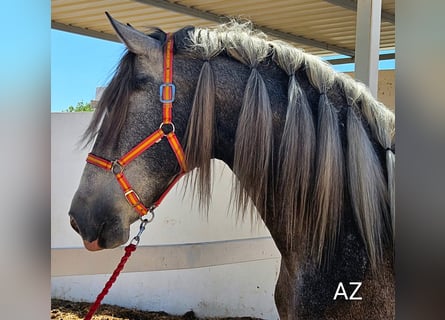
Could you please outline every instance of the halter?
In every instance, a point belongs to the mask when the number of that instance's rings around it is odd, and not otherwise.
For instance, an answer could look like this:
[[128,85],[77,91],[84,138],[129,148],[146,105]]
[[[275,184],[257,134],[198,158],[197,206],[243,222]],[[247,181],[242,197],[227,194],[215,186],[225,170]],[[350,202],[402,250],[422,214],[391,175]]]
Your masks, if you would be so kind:
[[[158,129],[151,134],[119,159],[112,161],[102,158],[89,152],[86,162],[112,172],[115,176],[122,189],[127,202],[137,211],[139,215],[143,216],[152,211],[159,205],[167,194],[181,177],[184,175],[187,170],[184,152],[182,147],[175,133],[175,127],[172,121],[172,104],[175,99],[175,86],[172,82],[173,70],[173,38],[171,34],[167,34],[167,39],[166,48],[164,52],[164,59],[163,84],[160,85],[160,101],[163,106],[163,120]],[[181,169],[171,182],[167,188],[158,199],[148,208],[143,204],[140,198],[127,179],[124,174],[125,167],[145,151],[155,144],[161,141],[164,137],[167,139],[176,157]]]

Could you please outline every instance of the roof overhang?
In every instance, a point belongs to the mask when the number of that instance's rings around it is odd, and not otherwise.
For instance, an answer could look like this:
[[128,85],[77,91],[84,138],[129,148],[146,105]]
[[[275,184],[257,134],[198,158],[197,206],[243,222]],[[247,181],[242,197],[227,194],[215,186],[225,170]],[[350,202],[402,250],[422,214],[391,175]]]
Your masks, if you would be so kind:
[[[107,1],[93,0],[84,1],[74,0],[52,0],[52,28],[112,41],[118,41],[103,12],[108,11],[117,19],[142,30],[147,27],[154,26],[170,32],[181,28],[186,25],[191,25],[204,27],[227,21],[231,18],[250,19],[256,27],[272,37],[290,42],[310,53],[321,56],[334,55],[343,55],[347,57],[337,60],[329,60],[332,64],[353,62],[355,54],[356,15],[357,5],[356,0],[242,0],[214,0],[210,1],[188,0],[169,1],[165,0],[111,0]],[[380,37],[380,49],[395,49],[395,0],[382,0],[382,17]],[[380,59],[394,59],[394,54],[381,55]]]

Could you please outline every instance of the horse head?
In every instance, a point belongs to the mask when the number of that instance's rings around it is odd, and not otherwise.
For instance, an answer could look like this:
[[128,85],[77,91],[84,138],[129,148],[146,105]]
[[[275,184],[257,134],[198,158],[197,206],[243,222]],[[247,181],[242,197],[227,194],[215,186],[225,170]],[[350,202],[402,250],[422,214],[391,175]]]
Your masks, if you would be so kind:
[[[186,112],[192,98],[191,84],[184,83],[176,94],[176,102],[179,106],[174,112],[174,122],[161,124],[165,121],[161,104],[159,90],[164,81],[163,59],[166,34],[159,29],[150,35],[146,35],[113,19],[108,15],[111,23],[120,39],[128,49],[97,107],[91,123],[85,135],[90,142],[95,139],[94,145],[83,172],[78,189],[73,199],[69,213],[72,227],[82,236],[86,248],[92,251],[119,246],[128,240],[130,224],[136,221],[140,215],[148,212],[133,210],[139,206],[150,208],[162,194],[181,169],[168,140],[162,138],[172,131],[179,137],[183,137],[186,127]],[[135,145],[154,133],[151,149],[137,155],[129,164],[128,153]],[[116,183],[117,173],[125,173],[125,182]],[[127,159],[122,160],[125,154]]]

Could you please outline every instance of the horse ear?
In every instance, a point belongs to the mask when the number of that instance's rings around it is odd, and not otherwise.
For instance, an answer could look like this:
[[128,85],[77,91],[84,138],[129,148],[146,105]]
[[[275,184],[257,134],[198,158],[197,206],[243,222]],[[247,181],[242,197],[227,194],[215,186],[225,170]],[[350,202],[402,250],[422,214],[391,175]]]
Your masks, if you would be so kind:
[[153,51],[158,51],[161,47],[161,43],[157,40],[135,29],[131,26],[123,24],[115,19],[107,12],[105,12],[106,15],[117,34],[120,40],[124,43],[128,50],[136,54],[146,55],[150,56]]

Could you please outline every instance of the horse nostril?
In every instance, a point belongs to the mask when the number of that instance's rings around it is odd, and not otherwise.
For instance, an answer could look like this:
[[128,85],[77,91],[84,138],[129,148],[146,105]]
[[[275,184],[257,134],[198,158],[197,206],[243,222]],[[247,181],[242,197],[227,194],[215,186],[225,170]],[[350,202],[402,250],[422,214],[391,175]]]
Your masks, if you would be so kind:
[[70,217],[70,223],[73,229],[78,233],[80,233],[79,228],[76,222],[73,218],[74,217]]

